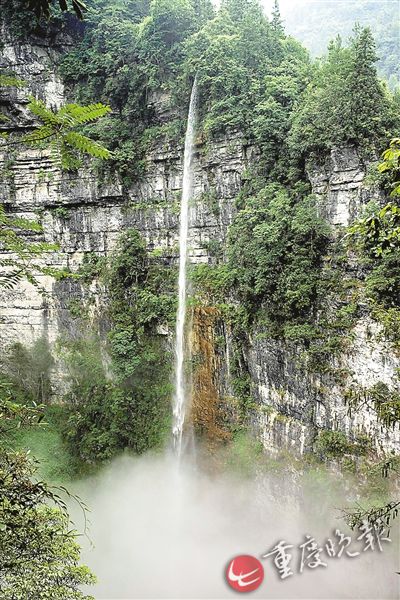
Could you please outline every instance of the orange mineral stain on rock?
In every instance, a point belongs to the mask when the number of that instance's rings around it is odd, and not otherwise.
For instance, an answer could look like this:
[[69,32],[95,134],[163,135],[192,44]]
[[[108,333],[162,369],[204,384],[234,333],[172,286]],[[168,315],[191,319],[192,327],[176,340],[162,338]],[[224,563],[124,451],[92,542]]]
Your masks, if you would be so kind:
[[191,418],[196,432],[204,441],[209,450],[214,450],[222,443],[228,441],[231,437],[226,417],[226,412],[224,408],[224,402],[219,393],[218,377],[220,372],[221,355],[218,351],[216,331],[221,320],[218,309],[210,306],[198,306],[193,309],[193,316],[191,338],[191,349],[193,369],[192,382],[192,407]]

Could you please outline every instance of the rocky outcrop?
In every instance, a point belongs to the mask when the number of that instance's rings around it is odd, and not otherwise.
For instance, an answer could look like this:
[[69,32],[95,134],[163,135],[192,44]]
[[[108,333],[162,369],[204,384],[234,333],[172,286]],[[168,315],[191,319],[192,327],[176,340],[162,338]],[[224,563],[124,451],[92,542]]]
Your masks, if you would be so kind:
[[260,337],[251,340],[246,357],[247,366],[253,383],[253,392],[259,407],[255,416],[255,425],[266,448],[273,453],[277,448],[302,453],[311,448],[320,430],[338,430],[344,432],[356,444],[358,439],[368,438],[377,452],[400,451],[400,427],[386,427],[378,418],[372,402],[360,407],[351,407],[346,397],[350,390],[367,390],[378,384],[384,384],[391,390],[399,390],[398,373],[400,361],[390,344],[384,341],[379,324],[364,316],[352,331],[352,342],[344,354],[332,361],[332,372],[315,373],[307,368],[302,349],[292,345]]
[[373,197],[380,197],[381,193],[365,180],[369,168],[374,161],[374,157],[365,158],[355,147],[333,148],[329,157],[322,162],[311,160],[307,161],[306,170],[312,186],[313,193],[317,196],[318,204],[321,216],[334,226],[348,226],[360,213],[361,208]]

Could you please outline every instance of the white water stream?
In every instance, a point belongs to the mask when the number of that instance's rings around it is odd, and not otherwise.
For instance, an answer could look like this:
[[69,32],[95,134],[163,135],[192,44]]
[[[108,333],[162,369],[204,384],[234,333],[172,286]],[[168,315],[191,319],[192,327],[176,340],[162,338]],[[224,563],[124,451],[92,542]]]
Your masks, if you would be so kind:
[[174,448],[177,455],[181,456],[183,431],[186,408],[188,404],[188,389],[185,376],[185,332],[187,285],[186,279],[187,273],[187,252],[189,217],[189,202],[193,192],[193,152],[197,111],[197,82],[195,78],[191,94],[185,141],[181,207],[180,212],[179,257],[179,281],[178,308],[176,324],[176,331],[175,352],[176,356],[175,375],[175,390],[173,402],[173,434]]

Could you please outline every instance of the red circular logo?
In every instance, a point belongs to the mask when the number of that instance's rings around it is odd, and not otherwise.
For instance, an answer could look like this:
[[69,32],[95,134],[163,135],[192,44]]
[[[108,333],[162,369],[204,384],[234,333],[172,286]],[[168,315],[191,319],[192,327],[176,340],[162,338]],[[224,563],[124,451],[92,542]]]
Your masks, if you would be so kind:
[[242,592],[249,592],[253,591],[259,587],[263,581],[264,577],[264,570],[260,561],[256,558],[250,555],[241,555],[233,558],[229,563],[226,569],[226,579],[228,583],[235,591]]

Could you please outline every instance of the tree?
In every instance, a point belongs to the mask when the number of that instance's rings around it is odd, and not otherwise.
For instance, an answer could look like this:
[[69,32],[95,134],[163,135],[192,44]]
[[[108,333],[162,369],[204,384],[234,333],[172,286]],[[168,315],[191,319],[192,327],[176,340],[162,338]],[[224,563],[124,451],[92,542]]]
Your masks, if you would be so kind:
[[237,0],[226,0],[214,20],[208,21],[202,29],[190,37],[186,43],[186,72],[193,76],[196,72],[202,97],[201,108],[204,115],[204,130],[208,133],[223,131],[228,127],[238,129],[244,132],[251,132],[255,105],[262,102],[266,89],[266,78],[287,58],[294,54],[293,47],[287,44],[283,37],[278,39],[274,36],[269,22],[257,1]]
[[305,154],[326,152],[333,147],[348,144],[369,148],[380,147],[390,130],[394,130],[398,117],[395,113],[393,99],[378,79],[375,65],[376,57],[374,41],[369,30],[356,28],[354,32],[354,36],[349,47],[344,47],[339,36],[329,45],[327,58],[320,63],[293,116],[293,124],[290,136],[290,144],[294,152],[300,151]]
[[273,31],[277,34],[282,34],[284,31],[284,29],[281,17],[279,5],[279,0],[274,0],[274,4],[272,12],[272,19],[271,24]]
[[[284,180],[290,175],[291,167],[290,160],[291,156],[288,147],[288,138],[291,126],[291,117],[300,97],[309,82],[312,70],[307,53],[293,39],[289,38],[281,41],[286,55],[278,66],[271,68],[269,73],[264,79],[264,89],[259,101],[255,106],[251,126],[251,130],[255,140],[262,152],[261,160],[265,171],[271,178],[278,177]],[[288,47],[290,43],[290,51]]]
[[150,68],[154,65],[157,69],[158,84],[174,71],[179,56],[182,52],[182,42],[193,32],[195,24],[195,14],[194,9],[189,0],[153,0],[150,5],[150,15],[144,19],[141,25],[139,42],[140,46],[140,55],[144,57]]
[[[376,44],[370,28],[361,28],[356,25],[350,47],[350,59],[349,70],[345,82],[345,89],[346,99],[350,104],[349,119],[352,125],[354,141],[361,140],[368,140],[371,134],[371,127],[375,132],[376,136],[383,136],[385,132],[384,127],[384,120],[389,110],[388,99],[377,75],[376,63],[377,61]],[[378,120],[383,117],[383,123]]]
[[215,15],[213,4],[210,0],[190,0],[193,7],[195,15],[199,25],[203,25],[206,22],[214,17]]
[[239,22],[247,18],[248,15],[257,13],[263,15],[261,6],[258,0],[223,0],[222,5],[222,9],[227,12],[232,20],[236,22]]
[[391,89],[395,89],[399,84],[398,53],[398,46],[400,24],[398,16],[398,6],[396,2],[382,2],[378,0],[359,0],[355,2],[335,2],[308,0],[302,0],[298,2],[290,2],[290,10],[286,11],[285,18],[285,29],[311,51],[311,55],[319,57],[325,54],[330,40],[338,34],[345,40],[350,37],[355,21],[361,25],[370,27],[376,41],[379,59],[377,64],[379,75],[387,80],[390,84]]
[[14,401],[9,382],[2,380],[0,384],[0,586],[2,599],[7,600],[25,599],[46,600],[87,600],[91,598],[80,590],[81,586],[94,583],[95,579],[87,567],[79,564],[80,551],[76,539],[76,532],[71,531],[66,505],[60,496],[58,490],[35,478],[36,466],[25,453],[10,451],[7,447],[7,439],[11,432],[22,425],[27,426],[37,425],[42,419],[42,407],[34,403],[27,405]]
[[249,314],[255,319],[258,310],[262,309],[263,316],[268,323],[273,335],[281,335],[283,327],[289,324],[304,324],[310,322],[317,302],[321,275],[320,269],[323,256],[327,246],[329,230],[324,221],[317,216],[313,197],[290,198],[286,190],[277,184],[269,184],[254,197],[247,199],[245,208],[238,212],[229,230],[228,263],[232,278],[232,287],[236,292],[241,303],[248,308]]

